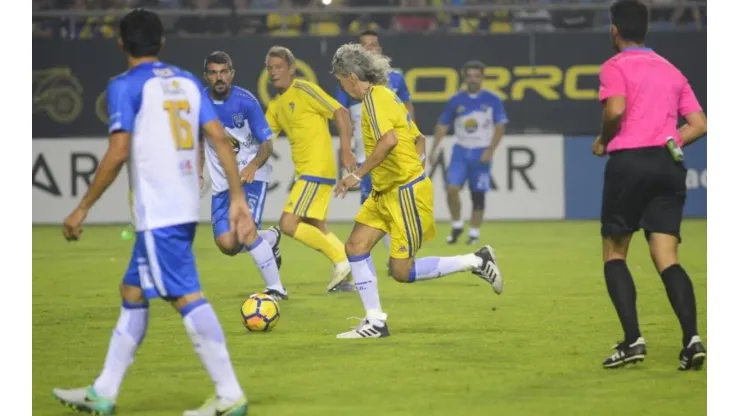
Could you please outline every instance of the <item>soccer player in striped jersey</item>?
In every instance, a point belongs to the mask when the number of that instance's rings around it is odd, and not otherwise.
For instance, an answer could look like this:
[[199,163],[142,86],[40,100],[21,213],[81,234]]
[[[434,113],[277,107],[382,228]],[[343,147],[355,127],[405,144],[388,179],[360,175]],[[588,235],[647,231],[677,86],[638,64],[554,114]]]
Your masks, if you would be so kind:
[[[296,79],[295,57],[289,49],[277,45],[269,50],[266,59],[267,71],[274,86],[280,93],[269,102],[266,114],[268,123],[274,133],[285,132],[290,143],[295,172],[295,181],[280,220],[281,231],[323,254],[334,264],[334,271],[326,291],[353,291],[355,286],[347,279],[351,271],[345,252],[343,243],[327,229],[325,222],[333,186],[336,182],[337,167],[327,120],[333,119],[341,138],[351,139],[351,122],[347,110],[314,83]],[[351,163],[353,169],[356,162],[353,157]]]

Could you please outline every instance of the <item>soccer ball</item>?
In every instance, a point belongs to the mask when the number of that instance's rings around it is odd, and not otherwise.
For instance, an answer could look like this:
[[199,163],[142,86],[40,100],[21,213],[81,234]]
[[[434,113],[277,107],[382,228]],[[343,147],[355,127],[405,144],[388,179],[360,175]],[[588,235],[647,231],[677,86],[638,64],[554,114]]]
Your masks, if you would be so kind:
[[272,297],[262,293],[257,293],[250,296],[243,304],[241,308],[242,322],[246,329],[252,332],[266,332],[270,331],[276,327],[280,318],[280,312],[278,302]]

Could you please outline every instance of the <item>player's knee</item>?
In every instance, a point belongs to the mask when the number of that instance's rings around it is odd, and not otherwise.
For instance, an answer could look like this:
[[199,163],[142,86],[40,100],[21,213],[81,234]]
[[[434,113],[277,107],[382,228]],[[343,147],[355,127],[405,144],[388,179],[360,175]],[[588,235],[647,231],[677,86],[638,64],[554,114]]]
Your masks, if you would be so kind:
[[140,287],[128,285],[121,283],[119,289],[121,297],[124,301],[130,304],[138,304],[145,303],[146,300]]
[[447,185],[446,190],[448,195],[458,195],[460,191],[460,187],[459,187],[455,185]]
[[292,237],[294,235],[298,225],[300,222],[300,218],[290,214],[283,213],[280,219],[279,225],[281,230],[283,233]]
[[217,246],[222,253],[229,256],[234,256],[240,252],[240,248],[237,242],[236,237],[233,232],[228,232],[216,237],[215,241]]
[[165,299],[171,302],[172,306],[180,312],[182,313],[183,309],[190,304],[194,302],[204,298],[202,291],[188,294],[175,298]]
[[678,246],[679,242],[677,237],[671,235],[659,233],[652,233],[648,235],[648,241],[651,258],[657,271],[661,273],[666,269],[671,266],[678,263]]
[[609,236],[603,238],[603,259],[604,263],[614,260],[624,260],[626,259],[631,239],[631,234],[622,234]]
[[369,252],[369,250],[365,249],[365,245],[356,239],[350,238],[345,244],[345,252],[347,256],[359,256],[365,254]]
[[485,193],[483,192],[472,192],[471,195],[472,203],[474,212],[475,211],[483,211],[485,207]]
[[411,268],[413,267],[413,261],[408,261],[408,259],[391,259],[389,267],[389,271],[392,278],[398,282],[403,283],[410,283]]

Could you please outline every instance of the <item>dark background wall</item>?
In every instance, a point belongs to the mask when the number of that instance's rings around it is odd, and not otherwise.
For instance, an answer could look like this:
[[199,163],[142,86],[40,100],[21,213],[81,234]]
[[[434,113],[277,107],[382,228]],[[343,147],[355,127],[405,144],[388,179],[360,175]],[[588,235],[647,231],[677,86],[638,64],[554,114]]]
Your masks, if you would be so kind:
[[[392,65],[403,71],[412,94],[421,131],[430,133],[446,99],[459,87],[461,81],[457,70],[466,60],[479,59],[487,65],[485,87],[498,92],[504,99],[510,121],[508,133],[544,132],[568,135],[598,134],[601,108],[597,101],[599,66],[613,54],[607,33],[548,33],[544,34],[515,34],[470,36],[408,34],[382,37],[383,52],[393,58]],[[105,135],[105,90],[108,79],[127,69],[125,59],[112,40],[64,41],[33,39],[33,92],[34,98],[33,137],[80,137]],[[237,69],[235,83],[254,92],[265,104],[273,92],[263,74],[264,58],[269,47],[279,44],[291,48],[300,62],[299,73],[319,84],[333,96],[337,83],[328,72],[332,55],[339,45],[356,39],[347,37],[329,38],[303,38],[231,37],[200,39],[168,39],[162,54],[164,60],[201,75],[204,57],[213,50],[223,50],[231,54]],[[701,103],[706,108],[706,32],[651,33],[647,44],[675,64],[689,79]]]

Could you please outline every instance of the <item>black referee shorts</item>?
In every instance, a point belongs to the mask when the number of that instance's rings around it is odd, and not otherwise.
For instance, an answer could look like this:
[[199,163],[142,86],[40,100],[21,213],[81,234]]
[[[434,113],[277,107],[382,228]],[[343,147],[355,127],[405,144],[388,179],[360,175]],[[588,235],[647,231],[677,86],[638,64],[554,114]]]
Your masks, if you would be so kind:
[[680,240],[680,227],[686,196],[686,169],[683,163],[674,161],[665,147],[651,147],[645,148],[624,150],[611,153],[605,169],[601,216],[601,233],[603,237],[631,234],[640,229],[644,230],[646,238],[652,233],[661,233],[675,236]]

